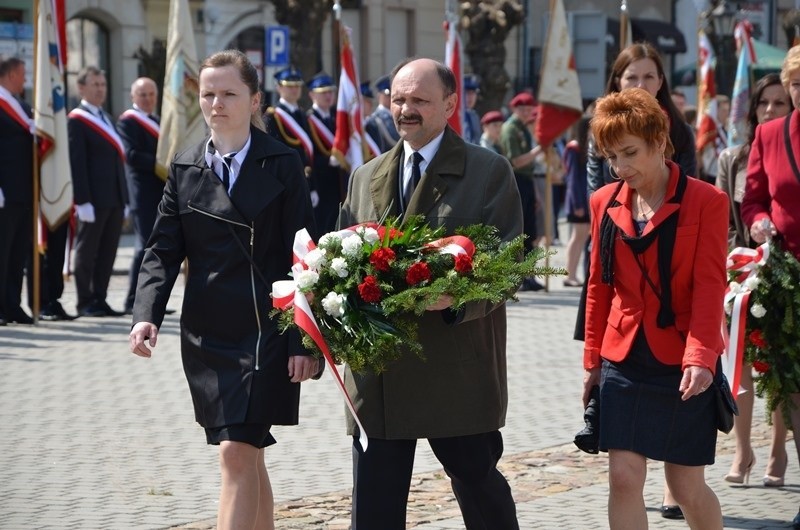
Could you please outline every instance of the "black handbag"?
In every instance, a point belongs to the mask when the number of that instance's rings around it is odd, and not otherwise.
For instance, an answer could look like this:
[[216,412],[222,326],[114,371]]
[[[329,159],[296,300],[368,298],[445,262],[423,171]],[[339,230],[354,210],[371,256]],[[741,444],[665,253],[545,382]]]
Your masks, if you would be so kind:
[[732,430],[734,423],[734,416],[738,416],[739,412],[726,377],[722,372],[718,364],[719,377],[715,379],[714,385],[716,410],[716,422],[718,430],[726,434]]

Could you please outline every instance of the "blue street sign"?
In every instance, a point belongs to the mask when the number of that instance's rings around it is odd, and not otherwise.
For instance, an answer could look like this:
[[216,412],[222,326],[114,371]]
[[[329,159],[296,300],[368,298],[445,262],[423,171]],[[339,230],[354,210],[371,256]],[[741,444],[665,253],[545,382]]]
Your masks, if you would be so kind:
[[265,46],[266,66],[285,66],[289,65],[289,26],[268,26],[266,29],[266,41]]

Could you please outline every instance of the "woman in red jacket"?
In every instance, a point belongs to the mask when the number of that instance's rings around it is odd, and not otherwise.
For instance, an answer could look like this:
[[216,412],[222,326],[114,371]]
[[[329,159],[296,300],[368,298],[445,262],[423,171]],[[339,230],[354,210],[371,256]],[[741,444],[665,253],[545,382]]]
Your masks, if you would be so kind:
[[[800,170],[800,71],[800,46],[795,46],[788,51],[781,72],[781,82],[789,93],[794,109],[786,118],[773,120],[758,127],[750,152],[745,190],[741,208],[742,221],[749,229],[751,239],[760,244],[765,241],[768,235],[780,237],[784,248],[800,259]],[[792,400],[796,406],[790,408],[796,448],[800,457],[800,399],[800,394],[793,394]],[[800,511],[793,521],[794,529],[800,529]]]
[[647,516],[643,496],[647,458],[665,462],[666,479],[691,528],[722,529],[722,517],[718,499],[704,481],[704,466],[714,463],[716,436],[715,398],[712,383],[722,373],[717,368],[723,346],[720,330],[723,320],[722,300],[726,284],[727,195],[710,185],[688,176],[668,158],[672,155],[668,121],[655,99],[643,89],[633,88],[598,99],[591,132],[619,182],[600,188],[590,199],[593,245],[587,295],[584,395],[585,406],[593,385],[600,384],[600,449],[609,452],[609,520],[611,528],[647,528]]

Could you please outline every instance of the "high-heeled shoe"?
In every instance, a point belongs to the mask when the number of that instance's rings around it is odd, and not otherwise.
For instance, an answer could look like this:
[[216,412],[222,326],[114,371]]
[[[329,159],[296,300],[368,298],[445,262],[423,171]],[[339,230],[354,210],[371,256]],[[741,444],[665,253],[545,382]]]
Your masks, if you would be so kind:
[[736,472],[732,471],[724,476],[724,480],[731,483],[740,484],[747,484],[749,481],[749,477],[752,470],[755,464],[756,460],[755,454],[752,454],[750,462],[743,472]]
[[662,505],[660,511],[662,517],[666,519],[676,520],[680,520],[684,519],[684,515],[680,506],[678,505]]
[[784,475],[788,462],[788,455],[784,460],[783,471],[780,475],[775,475],[765,474],[762,480],[764,487],[780,487],[784,486]]

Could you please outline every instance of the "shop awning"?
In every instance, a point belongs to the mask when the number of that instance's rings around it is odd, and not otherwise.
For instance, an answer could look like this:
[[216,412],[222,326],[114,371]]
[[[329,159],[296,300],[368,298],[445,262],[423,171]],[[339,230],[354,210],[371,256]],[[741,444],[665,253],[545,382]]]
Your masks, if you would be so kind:
[[[653,45],[662,54],[683,53],[687,50],[685,37],[679,29],[672,24],[653,19],[633,18],[631,22],[632,36],[634,42],[646,41]],[[607,18],[607,44],[614,49],[619,49],[619,20]]]

